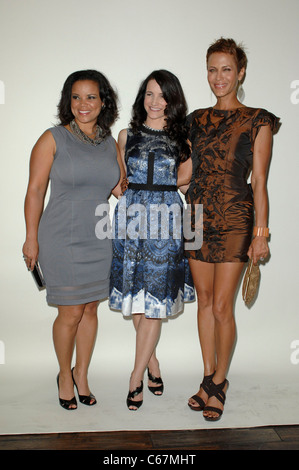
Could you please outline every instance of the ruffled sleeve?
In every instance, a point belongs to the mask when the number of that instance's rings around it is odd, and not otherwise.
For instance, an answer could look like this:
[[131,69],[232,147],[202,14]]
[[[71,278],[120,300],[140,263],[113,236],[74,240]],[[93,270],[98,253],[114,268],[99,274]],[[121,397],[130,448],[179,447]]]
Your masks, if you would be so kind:
[[259,109],[257,113],[253,119],[252,128],[252,140],[254,141],[261,127],[269,125],[273,134],[277,132],[280,126],[280,118],[277,117],[273,114],[264,109]]

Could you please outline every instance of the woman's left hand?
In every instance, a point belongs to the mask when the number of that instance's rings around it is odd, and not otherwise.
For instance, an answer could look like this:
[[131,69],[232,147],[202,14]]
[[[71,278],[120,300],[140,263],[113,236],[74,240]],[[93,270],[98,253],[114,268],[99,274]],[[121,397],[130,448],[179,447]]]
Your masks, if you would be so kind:
[[267,238],[262,236],[258,236],[254,238],[253,239],[247,253],[250,259],[253,259],[253,263],[257,265],[258,261],[263,261],[268,257],[269,253],[269,249],[268,245]]

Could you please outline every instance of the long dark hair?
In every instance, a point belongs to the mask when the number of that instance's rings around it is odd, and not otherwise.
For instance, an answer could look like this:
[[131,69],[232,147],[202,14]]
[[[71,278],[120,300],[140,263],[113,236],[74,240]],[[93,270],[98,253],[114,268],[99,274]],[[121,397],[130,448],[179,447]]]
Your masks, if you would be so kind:
[[95,82],[98,84],[100,97],[104,105],[98,117],[97,123],[103,131],[103,136],[107,136],[111,134],[111,127],[118,117],[118,110],[117,103],[118,99],[116,93],[113,89],[108,80],[102,73],[95,70],[88,69],[74,72],[65,81],[61,94],[61,98],[58,107],[58,117],[61,125],[67,125],[75,118],[71,110],[71,99],[72,87],[75,82],[85,80],[90,80]]
[[144,99],[147,85],[150,80],[155,80],[160,87],[167,105],[165,111],[166,123],[165,130],[170,139],[175,141],[179,149],[180,157],[179,156],[180,161],[185,161],[190,156],[190,150],[187,142],[188,132],[186,125],[186,121],[187,105],[183,90],[177,77],[173,73],[162,69],[153,71],[141,84],[132,109],[132,118],[130,122],[130,126],[133,132],[137,132],[141,125],[145,122],[147,115],[144,105]]

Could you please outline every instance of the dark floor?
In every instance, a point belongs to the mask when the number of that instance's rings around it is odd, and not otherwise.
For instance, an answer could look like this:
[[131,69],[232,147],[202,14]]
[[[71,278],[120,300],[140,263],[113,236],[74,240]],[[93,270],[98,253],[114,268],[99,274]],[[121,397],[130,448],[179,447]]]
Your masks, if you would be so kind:
[[18,435],[0,435],[0,450],[78,450],[111,451],[108,456],[119,455],[116,451],[145,451],[145,455],[154,449],[155,453],[166,450],[168,454],[178,454],[177,450],[184,452],[180,455],[191,453],[188,451],[211,450],[299,450],[299,425],[294,426],[272,426],[253,428],[227,429],[206,429],[185,431],[145,431],[70,433]]

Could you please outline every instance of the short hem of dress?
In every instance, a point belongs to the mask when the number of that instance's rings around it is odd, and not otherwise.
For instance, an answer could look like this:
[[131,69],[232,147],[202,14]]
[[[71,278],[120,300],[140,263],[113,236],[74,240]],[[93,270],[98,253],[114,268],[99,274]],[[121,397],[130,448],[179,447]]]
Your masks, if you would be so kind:
[[121,308],[119,308],[109,305],[110,310],[117,313],[121,313],[125,319],[139,314],[145,315],[146,318],[153,319],[159,319],[164,320],[169,318],[174,317],[184,312],[184,308],[186,303],[191,303],[195,301],[195,297],[190,300],[188,300],[184,301],[184,303],[183,307],[179,310],[175,312],[160,317],[147,315],[146,312],[136,312],[124,313]]
[[118,290],[114,286],[110,291],[109,300],[108,304],[110,309],[122,313],[123,317],[129,317],[135,314],[144,314],[146,318],[157,319],[166,319],[178,315],[184,311],[185,303],[193,302],[195,299],[195,292],[194,287],[186,283],[183,289],[179,289],[176,299],[169,302],[170,299],[159,300],[149,292],[145,295],[142,288],[138,293],[133,295],[129,293],[125,296]]
[[124,313],[122,310],[111,306],[110,309],[118,313],[121,313],[124,318],[129,318],[135,315],[140,315],[138,314],[145,315],[145,317],[149,319],[160,320],[165,320],[176,316],[183,313],[184,309],[184,307],[180,310],[176,312],[163,316],[158,317],[156,316],[151,316],[147,314],[145,313],[147,312],[138,312]]
[[247,256],[243,258],[239,258],[224,260],[208,260],[197,257],[190,254],[186,252],[185,255],[188,259],[189,260],[190,259],[203,262],[212,264],[231,263],[245,263],[249,260],[248,256]]
[[57,306],[55,307],[62,306],[69,306],[82,305],[93,302],[98,301],[102,301],[108,299],[109,295],[110,294],[107,294],[103,295],[93,296],[87,299],[82,300],[78,299],[71,301],[64,300],[66,301],[64,301],[46,298],[46,300],[49,306]]

